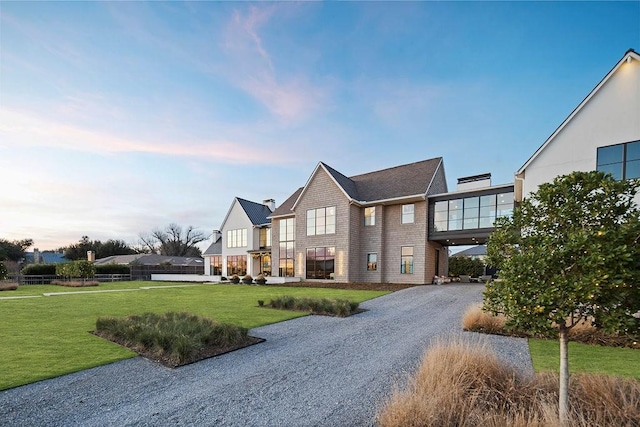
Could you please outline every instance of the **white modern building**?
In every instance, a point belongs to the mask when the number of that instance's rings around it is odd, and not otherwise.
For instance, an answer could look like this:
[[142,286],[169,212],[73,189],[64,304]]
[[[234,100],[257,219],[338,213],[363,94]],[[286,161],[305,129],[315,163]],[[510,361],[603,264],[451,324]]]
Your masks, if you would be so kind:
[[[640,55],[630,48],[622,58],[515,174],[515,200],[520,201],[529,194],[536,191],[540,184],[552,181],[555,177],[577,171],[589,171],[598,170],[611,173],[618,179],[640,178]],[[640,203],[640,195],[636,201]]]

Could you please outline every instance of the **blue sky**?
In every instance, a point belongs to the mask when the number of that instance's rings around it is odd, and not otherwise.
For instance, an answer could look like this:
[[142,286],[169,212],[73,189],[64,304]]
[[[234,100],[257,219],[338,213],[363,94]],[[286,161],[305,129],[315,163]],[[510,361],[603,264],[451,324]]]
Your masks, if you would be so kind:
[[173,222],[208,232],[219,227],[235,195],[256,201],[274,197],[278,205],[307,180],[318,161],[324,161],[347,176],[435,157],[443,156],[450,189],[454,189],[457,177],[492,172],[494,184],[511,182],[515,172],[631,47],[640,50],[640,2],[352,2],[348,3],[146,2],[4,2],[0,2],[0,227],[0,239],[32,238],[42,251],[72,244],[85,235],[97,240],[120,239],[135,245],[139,234]]

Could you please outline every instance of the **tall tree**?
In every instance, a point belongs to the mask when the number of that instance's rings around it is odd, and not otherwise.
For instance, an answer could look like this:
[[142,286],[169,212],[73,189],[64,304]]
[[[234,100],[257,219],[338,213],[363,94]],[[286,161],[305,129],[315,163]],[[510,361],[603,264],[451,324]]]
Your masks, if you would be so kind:
[[488,244],[489,263],[500,268],[500,280],[487,285],[484,295],[484,308],[490,312],[506,314],[512,326],[534,332],[556,330],[560,341],[560,373],[559,414],[561,423],[566,423],[568,416],[568,330],[584,320],[610,332],[638,334],[640,321],[632,315],[640,310],[640,212],[633,199],[640,186],[638,181],[618,181],[600,172],[575,172],[569,175],[557,177],[553,182],[544,184],[515,210],[513,217],[499,220]]
[[150,252],[162,255],[179,256],[190,256],[197,257],[201,256],[201,251],[196,245],[209,237],[197,230],[192,225],[183,231],[182,227],[174,223],[170,223],[164,230],[156,229],[149,233],[141,233],[139,236],[141,245],[149,250]]
[[9,241],[5,239],[0,239],[0,261],[5,260],[15,261],[19,261],[23,259],[26,251],[29,247],[33,245],[33,239],[28,239]]
[[138,253],[135,249],[129,246],[125,241],[110,239],[103,243],[99,240],[90,240],[88,236],[82,236],[78,243],[64,248],[65,257],[70,260],[82,260],[87,259],[87,251],[94,251],[97,259],[115,255],[128,255]]

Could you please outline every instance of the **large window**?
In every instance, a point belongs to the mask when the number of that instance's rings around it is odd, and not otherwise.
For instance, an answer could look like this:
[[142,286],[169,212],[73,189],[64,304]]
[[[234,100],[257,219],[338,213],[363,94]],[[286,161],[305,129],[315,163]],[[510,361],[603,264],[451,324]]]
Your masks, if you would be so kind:
[[364,209],[364,225],[367,226],[374,226],[375,224],[375,207],[368,207]]
[[377,254],[375,253],[371,253],[367,254],[367,271],[377,271]]
[[409,204],[405,205],[402,205],[402,224],[413,223],[414,223],[414,216],[415,208],[414,204]]
[[295,219],[293,218],[279,220],[279,277],[294,277],[295,241]]
[[220,255],[215,255],[210,257],[210,274],[213,275],[222,275],[222,256]]
[[631,179],[640,178],[640,141],[635,141],[611,146],[601,147],[597,148],[597,170],[607,173],[611,173],[616,180]]
[[243,276],[247,274],[247,255],[236,255],[234,256],[227,256],[227,275],[231,276],[235,274],[239,276]]
[[306,274],[306,279],[334,279],[335,257],[335,247],[321,247],[317,248],[311,248],[307,249],[306,262],[307,269]]
[[335,234],[336,216],[336,207],[327,207],[325,208],[312,209],[307,211],[307,236],[331,234]]
[[227,248],[232,248],[247,247],[247,229],[237,229],[233,230],[227,230]]
[[454,231],[493,227],[496,218],[501,217],[510,217],[513,213],[514,201],[512,192],[503,193],[441,201],[437,201],[434,206],[434,229],[439,232],[446,231]]
[[413,274],[413,247],[407,246],[405,247],[401,247],[401,274]]
[[270,248],[272,244],[271,241],[271,228],[263,227],[265,228],[260,228],[259,233],[259,239],[260,249]]

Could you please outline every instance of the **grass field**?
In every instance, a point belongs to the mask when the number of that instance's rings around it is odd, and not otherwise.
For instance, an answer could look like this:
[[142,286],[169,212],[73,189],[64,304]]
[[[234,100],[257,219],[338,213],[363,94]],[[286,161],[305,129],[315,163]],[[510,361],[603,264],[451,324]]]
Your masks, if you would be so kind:
[[[0,310],[2,317],[0,330],[0,390],[93,367],[136,356],[133,352],[91,334],[98,316],[123,316],[148,312],[160,313],[185,311],[222,322],[227,322],[248,328],[252,328],[304,316],[304,313],[259,308],[257,301],[285,295],[313,297],[341,298],[360,302],[389,293],[382,291],[363,291],[332,289],[298,288],[270,286],[222,285],[188,285],[176,283],[146,282],[102,283],[99,287],[77,288],[43,285],[25,285],[14,291],[0,293]],[[42,294],[59,292],[71,293],[62,295],[46,296]],[[16,299],[3,299],[18,296],[32,298]],[[155,287],[151,289],[140,289],[143,287]],[[117,292],[94,292],[104,290]]]
[[[640,351],[636,349],[595,346],[569,342],[569,366],[570,372],[602,373],[614,376],[620,376],[634,378],[640,380]],[[536,372],[547,371],[559,372],[559,342],[552,340],[529,339],[529,344],[534,368]]]

